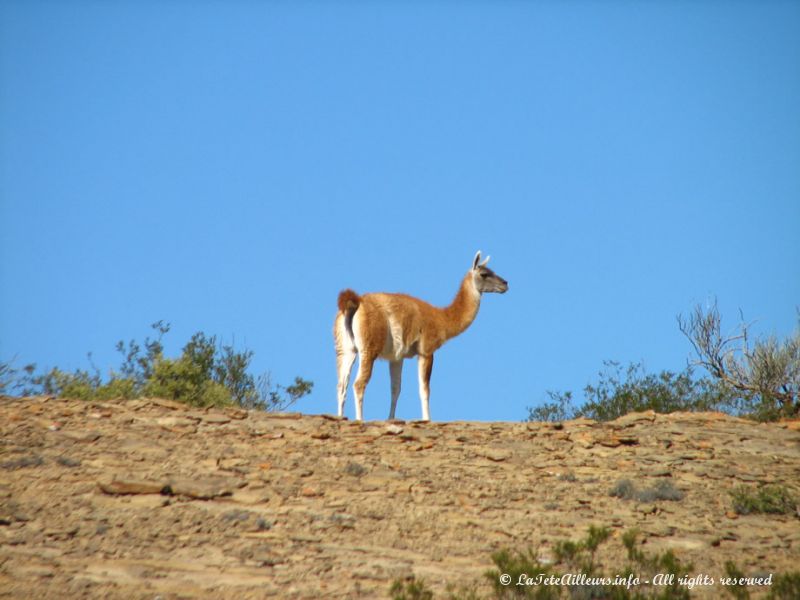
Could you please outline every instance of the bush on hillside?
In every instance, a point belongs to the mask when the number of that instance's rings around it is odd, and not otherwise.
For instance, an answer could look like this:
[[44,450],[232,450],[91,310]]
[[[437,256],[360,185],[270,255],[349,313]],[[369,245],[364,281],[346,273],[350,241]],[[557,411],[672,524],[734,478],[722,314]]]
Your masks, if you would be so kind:
[[688,317],[678,316],[679,328],[691,343],[696,356],[694,363],[704,368],[727,389],[738,393],[742,400],[739,410],[742,414],[761,421],[770,421],[785,417],[797,417],[800,413],[800,325],[793,335],[783,340],[772,337],[753,339],[749,324],[742,322],[731,335],[723,335],[721,327],[721,318],[715,301],[708,310],[698,305]]
[[160,321],[151,325],[157,334],[154,339],[146,338],[142,345],[134,341],[117,343],[116,349],[123,355],[123,361],[118,370],[113,370],[105,380],[95,366],[91,372],[81,369],[69,372],[56,368],[37,374],[35,365],[28,365],[20,372],[7,363],[0,366],[0,393],[9,393],[13,391],[22,395],[44,394],[88,400],[106,400],[114,398],[158,397],[176,400],[200,407],[217,406],[235,406],[273,411],[284,410],[311,391],[313,383],[296,376],[293,384],[286,386],[272,384],[269,374],[255,376],[249,372],[253,354],[251,350],[238,351],[231,345],[219,344],[215,336],[208,337],[202,331],[193,335],[177,358],[165,358],[162,338],[169,330],[169,324]]
[[641,363],[631,363],[624,371],[619,362],[605,361],[597,383],[589,383],[584,388],[585,401],[581,406],[574,406],[572,392],[547,392],[549,400],[540,406],[529,408],[528,421],[560,421],[578,417],[585,417],[600,421],[610,421],[631,412],[650,410],[660,413],[686,411],[730,410],[736,406],[738,394],[731,392],[718,383],[708,378],[696,378],[691,366],[679,373],[664,371],[658,374],[648,374]]
[[[561,392],[547,391],[547,401],[536,407],[529,407],[528,420],[555,422],[578,417],[586,417],[600,421],[612,420],[631,412],[650,410],[660,413],[679,411],[719,411],[760,421],[770,421],[800,415],[800,329],[783,341],[773,337],[753,339],[749,325],[742,323],[733,334],[726,336],[721,333],[721,319],[715,302],[707,311],[698,305],[688,317],[678,316],[679,329],[689,339],[696,357],[682,372],[662,371],[657,374],[648,374],[641,363],[631,363],[624,370],[618,362],[605,361],[597,382],[585,385],[583,404],[575,405],[571,391]],[[709,376],[697,377],[694,370],[697,366],[703,368]]]

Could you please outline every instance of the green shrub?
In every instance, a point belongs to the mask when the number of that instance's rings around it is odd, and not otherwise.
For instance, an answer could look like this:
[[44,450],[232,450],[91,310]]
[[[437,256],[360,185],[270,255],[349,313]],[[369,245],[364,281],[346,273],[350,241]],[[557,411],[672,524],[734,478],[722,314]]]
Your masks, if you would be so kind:
[[176,359],[164,357],[162,339],[169,330],[169,324],[160,321],[151,325],[157,335],[155,339],[146,338],[142,345],[133,340],[126,344],[120,340],[115,348],[124,356],[118,371],[112,371],[105,382],[95,366],[92,372],[80,369],[68,372],[55,368],[41,374],[36,374],[35,365],[27,365],[21,373],[7,364],[0,365],[0,381],[3,393],[7,390],[20,391],[23,395],[44,394],[78,399],[99,401],[117,398],[132,398],[146,396],[172,399],[201,407],[236,406],[274,411],[284,409],[312,391],[313,383],[299,377],[289,386],[273,385],[268,374],[255,377],[249,372],[253,351],[237,351],[230,345],[219,344],[215,336],[207,337],[202,331],[194,334]]
[[[678,373],[665,370],[657,374],[648,374],[641,363],[631,363],[624,370],[617,361],[605,361],[597,382],[587,384],[583,390],[584,402],[575,405],[572,392],[547,391],[545,401],[536,407],[528,407],[528,421],[556,422],[583,416],[600,421],[610,421],[631,412],[650,410],[660,413],[679,411],[720,411],[761,421],[770,421],[800,415],[800,327],[784,340],[770,338],[754,338],[744,322],[732,335],[722,334],[720,316],[715,303],[709,310],[699,306],[687,317],[678,316],[678,327],[692,345],[696,358],[686,369]],[[702,377],[695,376],[694,367],[702,367],[709,375]]]
[[[795,600],[800,597],[800,571],[792,571],[790,572],[777,574],[773,577],[769,592],[765,597],[768,600]],[[748,600],[752,597],[746,585],[737,583],[736,585],[726,585],[724,588],[729,596],[733,597],[736,600]],[[726,577],[733,580],[740,581],[746,578],[745,573],[732,561],[725,562],[725,569]]]
[[[542,600],[554,600],[560,597],[558,587],[548,586],[517,586],[516,582],[523,576],[535,577],[540,574],[544,576],[553,575],[552,567],[541,562],[538,558],[534,549],[530,548],[524,551],[504,549],[490,555],[496,568],[486,572],[485,576],[492,586],[493,598],[500,600],[519,598]],[[500,580],[500,575],[508,575],[510,579],[510,585],[503,585]]]
[[775,576],[770,592],[767,598],[769,600],[795,600],[800,598],[800,571],[793,571],[791,572],[779,574]]
[[430,591],[422,580],[417,580],[413,577],[403,580],[399,579],[394,581],[391,586],[389,592],[391,596],[392,600],[433,600],[433,593]]
[[660,480],[654,485],[648,488],[641,490],[637,489],[633,483],[627,479],[623,479],[617,481],[609,492],[610,496],[628,500],[635,500],[641,502],[653,502],[661,500],[675,501],[679,501],[683,499],[685,495],[682,491],[678,490],[670,480]]
[[578,407],[573,404],[572,392],[547,392],[548,400],[538,407],[529,407],[528,421],[546,421],[555,422],[578,417],[585,417],[600,421],[610,421],[631,412],[650,410],[657,412],[725,410],[735,404],[737,395],[710,378],[697,378],[691,366],[679,373],[664,371],[658,374],[648,374],[641,363],[631,363],[625,370],[616,361],[604,361],[604,369],[598,373],[598,383],[589,383],[584,388],[584,403]]
[[797,508],[797,501],[785,486],[775,485],[766,485],[756,489],[745,485],[741,485],[730,490],[734,511],[738,514],[744,515],[755,514],[796,514]]
[[533,422],[560,422],[574,418],[576,410],[572,405],[572,392],[561,392],[549,391],[545,392],[550,400],[537,407],[528,407],[529,415],[527,420]]

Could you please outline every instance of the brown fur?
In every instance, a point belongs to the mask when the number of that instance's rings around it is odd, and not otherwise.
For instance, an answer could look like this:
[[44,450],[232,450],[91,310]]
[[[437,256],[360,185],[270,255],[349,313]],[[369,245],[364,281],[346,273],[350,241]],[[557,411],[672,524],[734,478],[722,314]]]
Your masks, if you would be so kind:
[[382,353],[387,336],[390,332],[389,316],[396,320],[402,333],[402,345],[408,349],[416,346],[418,355],[430,355],[438,349],[448,340],[463,332],[474,320],[478,311],[480,299],[479,295],[470,289],[472,275],[468,274],[463,280],[458,293],[450,305],[443,308],[436,307],[422,300],[405,294],[369,293],[361,297],[361,301],[356,318],[369,325],[362,328],[362,360],[366,357],[378,358]]
[[351,310],[356,310],[361,302],[360,296],[350,289],[341,291],[338,297],[338,308],[340,312],[345,313]]

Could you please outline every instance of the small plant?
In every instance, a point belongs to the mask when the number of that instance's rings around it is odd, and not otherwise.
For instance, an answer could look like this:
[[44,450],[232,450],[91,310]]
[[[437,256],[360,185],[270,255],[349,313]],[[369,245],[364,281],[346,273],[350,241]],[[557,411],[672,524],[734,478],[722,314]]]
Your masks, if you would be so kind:
[[625,500],[634,500],[648,503],[661,500],[672,501],[679,501],[683,499],[685,494],[674,486],[671,480],[660,480],[652,487],[641,490],[637,490],[634,484],[629,479],[623,479],[616,482],[609,492],[609,496],[618,497]]
[[[750,596],[749,592],[746,586],[737,584],[725,586],[726,592],[736,600],[749,600]],[[739,581],[745,577],[744,573],[738,568],[734,562],[729,560],[725,564],[725,569],[726,577],[732,580]]]
[[732,498],[734,512],[741,515],[758,514],[791,514],[797,512],[797,501],[785,486],[775,485],[766,485],[757,489],[745,485],[741,485],[734,488],[729,492]]
[[391,596],[392,600],[433,600],[433,592],[429,590],[423,580],[417,580],[413,575],[409,578],[405,579],[397,579],[392,584],[389,592]]
[[[773,577],[770,587],[770,592],[765,596],[766,600],[794,600],[800,597],[800,571],[793,571],[789,572],[777,574]],[[739,582],[744,582],[747,578],[744,572],[732,561],[727,561],[725,564],[726,577],[730,580],[736,581],[736,585],[726,585],[725,589],[728,595],[732,597],[736,600],[749,600],[751,596],[746,584]]]
[[795,600],[800,597],[800,571],[794,571],[776,575],[774,579],[773,584],[767,599],[770,600]]
[[[635,600],[648,598],[654,600],[688,600],[691,596],[688,589],[680,585],[680,580],[688,575],[694,566],[690,563],[684,565],[675,555],[671,549],[662,553],[648,556],[637,547],[638,530],[632,529],[623,534],[622,541],[627,553],[630,563],[625,571],[625,575],[634,574],[645,580],[653,581],[657,574],[668,574],[674,576],[666,586],[643,588],[629,592],[626,588],[623,595],[616,597],[626,600]],[[643,590],[648,590],[650,594],[645,594]]]
[[572,404],[572,394],[570,391],[564,392],[557,392],[548,390],[546,393],[550,400],[537,407],[528,407],[529,415],[527,420],[533,422],[560,422],[574,418],[575,410]]
[[633,482],[627,479],[623,479],[616,482],[609,492],[610,496],[628,500],[634,499],[636,492]]
[[355,462],[349,462],[344,468],[345,473],[354,477],[360,477],[367,473],[367,468],[360,464]]
[[583,573],[588,575],[592,575],[596,573],[595,555],[598,547],[610,537],[611,531],[608,527],[600,527],[590,526],[586,538],[577,542],[569,541],[561,541],[556,543],[554,550],[556,559],[556,563],[574,565]]
[[[515,598],[520,598],[540,600],[554,600],[560,597],[558,588],[553,586],[519,586],[515,585],[523,576],[534,577],[541,575],[545,576],[553,574],[552,567],[541,562],[533,548],[529,548],[525,551],[513,551],[506,549],[493,553],[491,557],[496,568],[485,573],[486,579],[491,583],[495,599],[500,600]],[[508,575],[511,585],[503,585],[500,579],[501,575]]]

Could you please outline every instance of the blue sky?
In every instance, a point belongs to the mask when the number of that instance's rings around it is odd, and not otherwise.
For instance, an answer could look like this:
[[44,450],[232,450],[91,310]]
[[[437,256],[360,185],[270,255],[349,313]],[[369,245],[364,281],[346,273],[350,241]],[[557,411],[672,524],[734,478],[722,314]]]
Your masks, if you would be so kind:
[[[87,351],[104,371],[118,364],[116,340],[145,337],[156,319],[173,324],[165,346],[174,355],[196,330],[255,351],[254,368],[285,384],[298,374],[315,382],[314,393],[296,406],[307,413],[335,412],[335,368],[331,329],[339,289],[407,292],[442,306],[450,301],[476,249],[492,255],[491,266],[511,283],[509,294],[486,296],[474,326],[436,353],[430,407],[433,419],[519,420],[551,390],[581,390],[607,359],[643,362],[649,371],[682,369],[691,349],[676,327],[676,315],[717,296],[726,326],[735,326],[740,308],[761,332],[785,336],[795,331],[800,292],[800,4],[793,2],[1,2],[0,12],[0,359],[70,369],[88,366]],[[386,418],[389,402],[388,365],[379,364],[365,398],[365,418]],[[419,418],[415,363],[407,360],[398,418]]]

